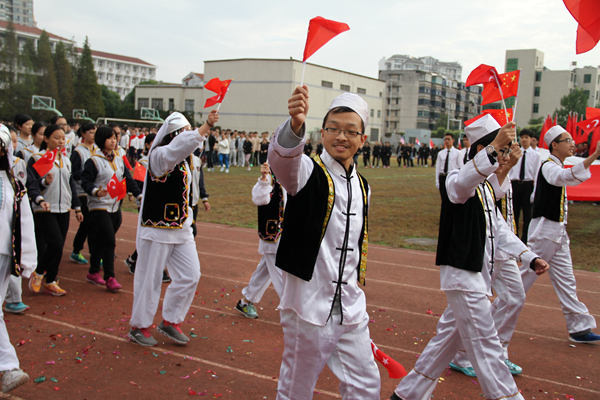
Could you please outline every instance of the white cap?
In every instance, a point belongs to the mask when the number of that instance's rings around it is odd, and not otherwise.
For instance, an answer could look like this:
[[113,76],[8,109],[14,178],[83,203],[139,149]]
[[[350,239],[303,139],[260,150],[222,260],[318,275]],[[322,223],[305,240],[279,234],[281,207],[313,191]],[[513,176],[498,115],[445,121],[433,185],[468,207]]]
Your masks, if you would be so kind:
[[167,134],[174,132],[186,126],[190,125],[190,124],[184,115],[178,112],[174,112],[168,116],[165,121],[165,124],[168,124]]
[[365,131],[369,122],[368,105],[365,100],[358,95],[353,93],[345,92],[334,99],[331,104],[329,110],[339,107],[347,107],[351,109],[358,114],[363,122]]
[[469,125],[465,129],[465,133],[467,137],[472,145],[482,138],[494,131],[502,127],[498,123],[491,115],[487,114]]
[[1,124],[0,125],[0,147],[1,145],[3,149],[8,149],[9,146],[12,142],[11,134],[9,130],[5,125]]
[[565,129],[558,125],[556,125],[549,129],[544,136],[544,141],[548,147],[549,148],[551,148],[551,144],[553,140],[554,140],[565,132],[567,132]]

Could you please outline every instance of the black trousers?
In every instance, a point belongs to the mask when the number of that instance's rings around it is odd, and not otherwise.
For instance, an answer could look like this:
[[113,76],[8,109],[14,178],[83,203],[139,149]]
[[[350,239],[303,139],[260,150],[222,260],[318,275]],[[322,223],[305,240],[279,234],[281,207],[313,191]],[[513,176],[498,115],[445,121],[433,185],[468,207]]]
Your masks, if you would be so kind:
[[513,214],[517,228],[517,234],[518,236],[518,231],[521,208],[523,211],[523,228],[521,236],[520,236],[523,243],[527,243],[528,235],[528,228],[531,220],[532,206],[530,200],[530,198],[534,188],[534,181],[524,181],[512,180],[513,198]]
[[89,212],[89,216],[93,228],[90,231],[90,236],[92,240],[89,274],[93,274],[100,271],[100,259],[103,263],[104,279],[106,280],[111,277],[115,278],[114,267],[114,253],[116,244],[115,237],[116,228],[118,221],[118,212],[110,213],[104,210],[94,210]]
[[214,168],[214,160],[213,155],[214,151],[213,150],[209,150],[208,152],[207,150],[207,157],[206,155],[207,161],[207,168]]
[[89,211],[87,205],[87,196],[78,196],[81,203],[81,209],[84,219],[80,224],[77,232],[74,238],[73,243],[73,252],[78,253],[82,251],[85,243],[86,239],[88,239],[88,248],[92,249],[89,243],[89,238],[90,222],[88,217]]
[[368,155],[363,155],[363,159],[364,167],[366,167],[370,166],[370,154]]
[[60,263],[62,258],[64,243],[69,228],[70,212],[62,213],[36,212],[34,215],[36,238],[40,235],[43,241],[46,245],[38,249],[38,254],[42,254],[38,258],[38,265],[35,272],[40,275],[46,273],[46,283],[50,283],[55,281],[58,273]]

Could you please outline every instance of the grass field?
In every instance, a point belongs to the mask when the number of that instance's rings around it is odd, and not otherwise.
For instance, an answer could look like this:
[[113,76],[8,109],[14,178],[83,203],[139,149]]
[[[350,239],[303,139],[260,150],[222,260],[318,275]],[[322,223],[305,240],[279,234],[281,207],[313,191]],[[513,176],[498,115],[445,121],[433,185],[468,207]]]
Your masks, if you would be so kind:
[[[359,168],[360,173],[368,180],[372,190],[369,224],[369,234],[371,243],[383,244],[395,247],[410,248],[435,252],[436,246],[415,245],[405,240],[412,238],[426,238],[437,239],[440,207],[440,197],[435,185],[435,168],[398,168],[392,159],[392,167],[388,169],[377,168],[371,169]],[[249,172],[244,169],[232,167],[229,174],[218,172],[205,172],[205,181],[212,209],[208,212],[200,211],[198,219],[204,221],[246,227],[257,227],[257,211],[251,200],[251,189],[260,175],[259,168],[255,167]],[[575,268],[593,271],[600,271],[600,264],[597,253],[600,248],[600,207],[589,203],[576,203],[569,205],[569,221],[568,230],[571,240],[572,255]]]

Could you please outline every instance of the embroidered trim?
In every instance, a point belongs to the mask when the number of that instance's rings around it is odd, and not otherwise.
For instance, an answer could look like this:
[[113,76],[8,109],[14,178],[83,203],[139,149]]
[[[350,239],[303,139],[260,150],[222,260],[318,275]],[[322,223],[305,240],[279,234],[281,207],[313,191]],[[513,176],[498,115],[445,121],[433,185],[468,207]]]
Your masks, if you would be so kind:
[[575,176],[573,171],[573,167],[571,168],[570,169],[570,170],[572,174],[573,178],[583,183],[584,181],[581,180]]
[[529,251],[527,248],[526,250],[522,251],[518,256],[520,262],[522,262],[522,260],[521,256],[525,253]]
[[335,195],[335,190],[333,182],[331,177],[325,165],[324,165],[320,156],[315,156],[314,159],[317,164],[321,167],[325,174],[327,180],[328,186],[328,190],[327,209],[323,224],[322,231],[320,239],[320,242],[322,242],[331,214],[333,208]]
[[487,175],[482,174],[477,167],[476,163],[475,162],[475,158],[473,158],[473,165],[475,168],[477,173],[478,173],[482,176],[486,178],[487,178]]
[[[166,229],[182,229],[183,226],[188,216],[188,211],[189,205],[188,198],[189,188],[187,176],[188,176],[188,172],[185,163],[181,163],[180,169],[182,172],[184,184],[184,189],[182,194],[183,198],[183,206],[181,211],[182,213],[181,217],[178,222],[173,222],[168,224],[163,221],[154,222],[149,219],[145,221],[142,221],[141,225],[145,227],[157,228]],[[162,183],[165,182],[167,177],[168,172],[163,179],[158,181]],[[153,177],[152,180],[156,180]],[[174,170],[168,171],[170,172]]]
[[561,197],[560,210],[560,214],[559,221],[560,223],[564,222],[565,205],[566,195],[565,187],[563,185],[562,190]]
[[432,378],[427,376],[413,368],[413,369],[415,372],[416,373],[432,381],[436,381],[438,379],[436,378]]
[[360,176],[358,176],[363,197],[364,222],[363,241],[362,240],[361,255],[359,273],[359,278],[358,280],[364,287],[365,283],[365,278],[367,266],[368,242],[368,216],[366,212],[367,206],[367,201],[368,201],[366,188],[364,187],[364,183]]

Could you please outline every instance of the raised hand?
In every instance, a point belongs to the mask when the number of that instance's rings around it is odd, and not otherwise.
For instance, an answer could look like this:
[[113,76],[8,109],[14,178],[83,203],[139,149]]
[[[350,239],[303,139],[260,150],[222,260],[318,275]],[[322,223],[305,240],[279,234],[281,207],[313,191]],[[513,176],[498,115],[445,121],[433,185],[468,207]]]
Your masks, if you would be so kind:
[[505,146],[508,145],[515,140],[516,136],[516,129],[515,131],[516,123],[514,122],[509,122],[501,128],[498,134],[494,140],[491,144],[494,148],[498,151]]
[[294,91],[288,102],[289,115],[291,116],[291,128],[297,135],[302,127],[305,121],[308,112],[309,106],[309,101],[308,88],[306,84],[302,86],[298,86]]

